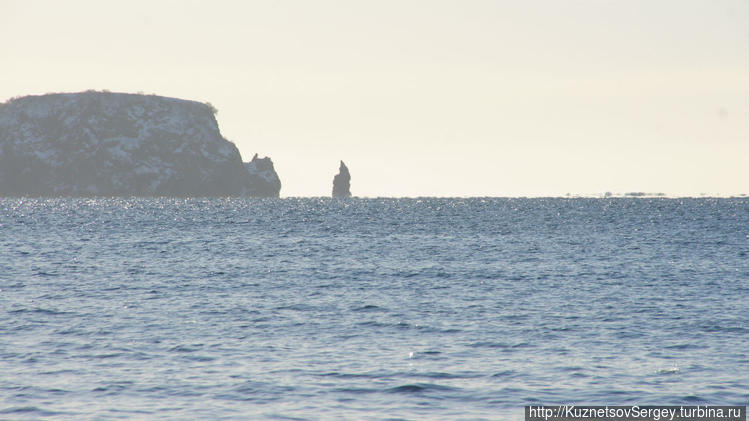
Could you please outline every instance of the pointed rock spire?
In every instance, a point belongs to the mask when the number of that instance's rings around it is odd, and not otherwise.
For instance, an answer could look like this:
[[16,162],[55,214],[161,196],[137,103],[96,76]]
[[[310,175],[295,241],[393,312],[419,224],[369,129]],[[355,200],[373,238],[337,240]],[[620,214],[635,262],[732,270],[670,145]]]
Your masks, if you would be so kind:
[[340,161],[339,173],[335,176],[333,180],[333,184],[332,197],[351,197],[350,186],[350,179],[351,179],[349,171],[343,161]]

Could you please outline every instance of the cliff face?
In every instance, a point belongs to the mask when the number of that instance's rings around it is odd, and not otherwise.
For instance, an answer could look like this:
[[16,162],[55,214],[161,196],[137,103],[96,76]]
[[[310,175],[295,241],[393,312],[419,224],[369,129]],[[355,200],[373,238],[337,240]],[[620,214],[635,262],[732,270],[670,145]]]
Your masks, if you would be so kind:
[[334,176],[332,196],[335,197],[351,197],[350,186],[350,181],[351,177],[348,169],[344,162],[340,160],[339,173]]
[[221,136],[211,106],[202,103],[165,97],[101,92],[87,92],[71,94],[53,94],[18,98],[0,105],[0,195],[136,196],[234,196],[249,194],[257,189],[244,166],[237,148]]

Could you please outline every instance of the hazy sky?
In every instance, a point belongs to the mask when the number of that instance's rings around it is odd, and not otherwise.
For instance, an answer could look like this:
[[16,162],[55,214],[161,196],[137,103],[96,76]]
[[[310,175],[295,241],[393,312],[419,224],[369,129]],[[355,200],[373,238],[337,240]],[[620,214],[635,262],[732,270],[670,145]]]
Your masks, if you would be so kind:
[[223,135],[237,145],[246,161],[256,152],[272,157],[283,184],[282,196],[329,196],[340,158],[346,162],[352,174],[352,193],[359,196],[530,196],[642,191],[684,195],[749,193],[749,0],[640,0],[470,1],[348,0],[250,1],[68,0],[64,1],[0,0],[0,101],[21,95],[105,89],[120,92],[142,92],[210,102],[219,110],[217,117]]

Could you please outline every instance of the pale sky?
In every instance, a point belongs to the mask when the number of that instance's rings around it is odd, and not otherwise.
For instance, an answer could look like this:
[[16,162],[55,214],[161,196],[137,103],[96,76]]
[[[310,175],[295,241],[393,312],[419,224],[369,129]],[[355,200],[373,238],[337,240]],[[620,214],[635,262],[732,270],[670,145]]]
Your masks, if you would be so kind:
[[346,162],[352,174],[352,193],[356,196],[527,196],[645,192],[661,192],[671,195],[726,195],[749,193],[749,0],[549,0],[545,1],[285,0],[250,1],[72,0],[60,1],[0,0],[0,101],[22,95],[106,89],[115,92],[142,92],[212,103],[219,111],[217,117],[222,134],[236,144],[246,161],[256,152],[272,157],[282,182],[281,196],[329,196],[340,159]]

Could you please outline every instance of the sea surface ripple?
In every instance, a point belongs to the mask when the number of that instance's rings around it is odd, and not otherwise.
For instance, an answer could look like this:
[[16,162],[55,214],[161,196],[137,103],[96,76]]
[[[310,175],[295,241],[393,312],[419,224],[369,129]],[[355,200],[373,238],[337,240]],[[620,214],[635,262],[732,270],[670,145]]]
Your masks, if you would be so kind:
[[749,198],[703,199],[324,199],[5,199],[0,205],[0,419],[176,419],[522,419],[524,404],[664,405],[695,404],[748,405],[749,394]]

